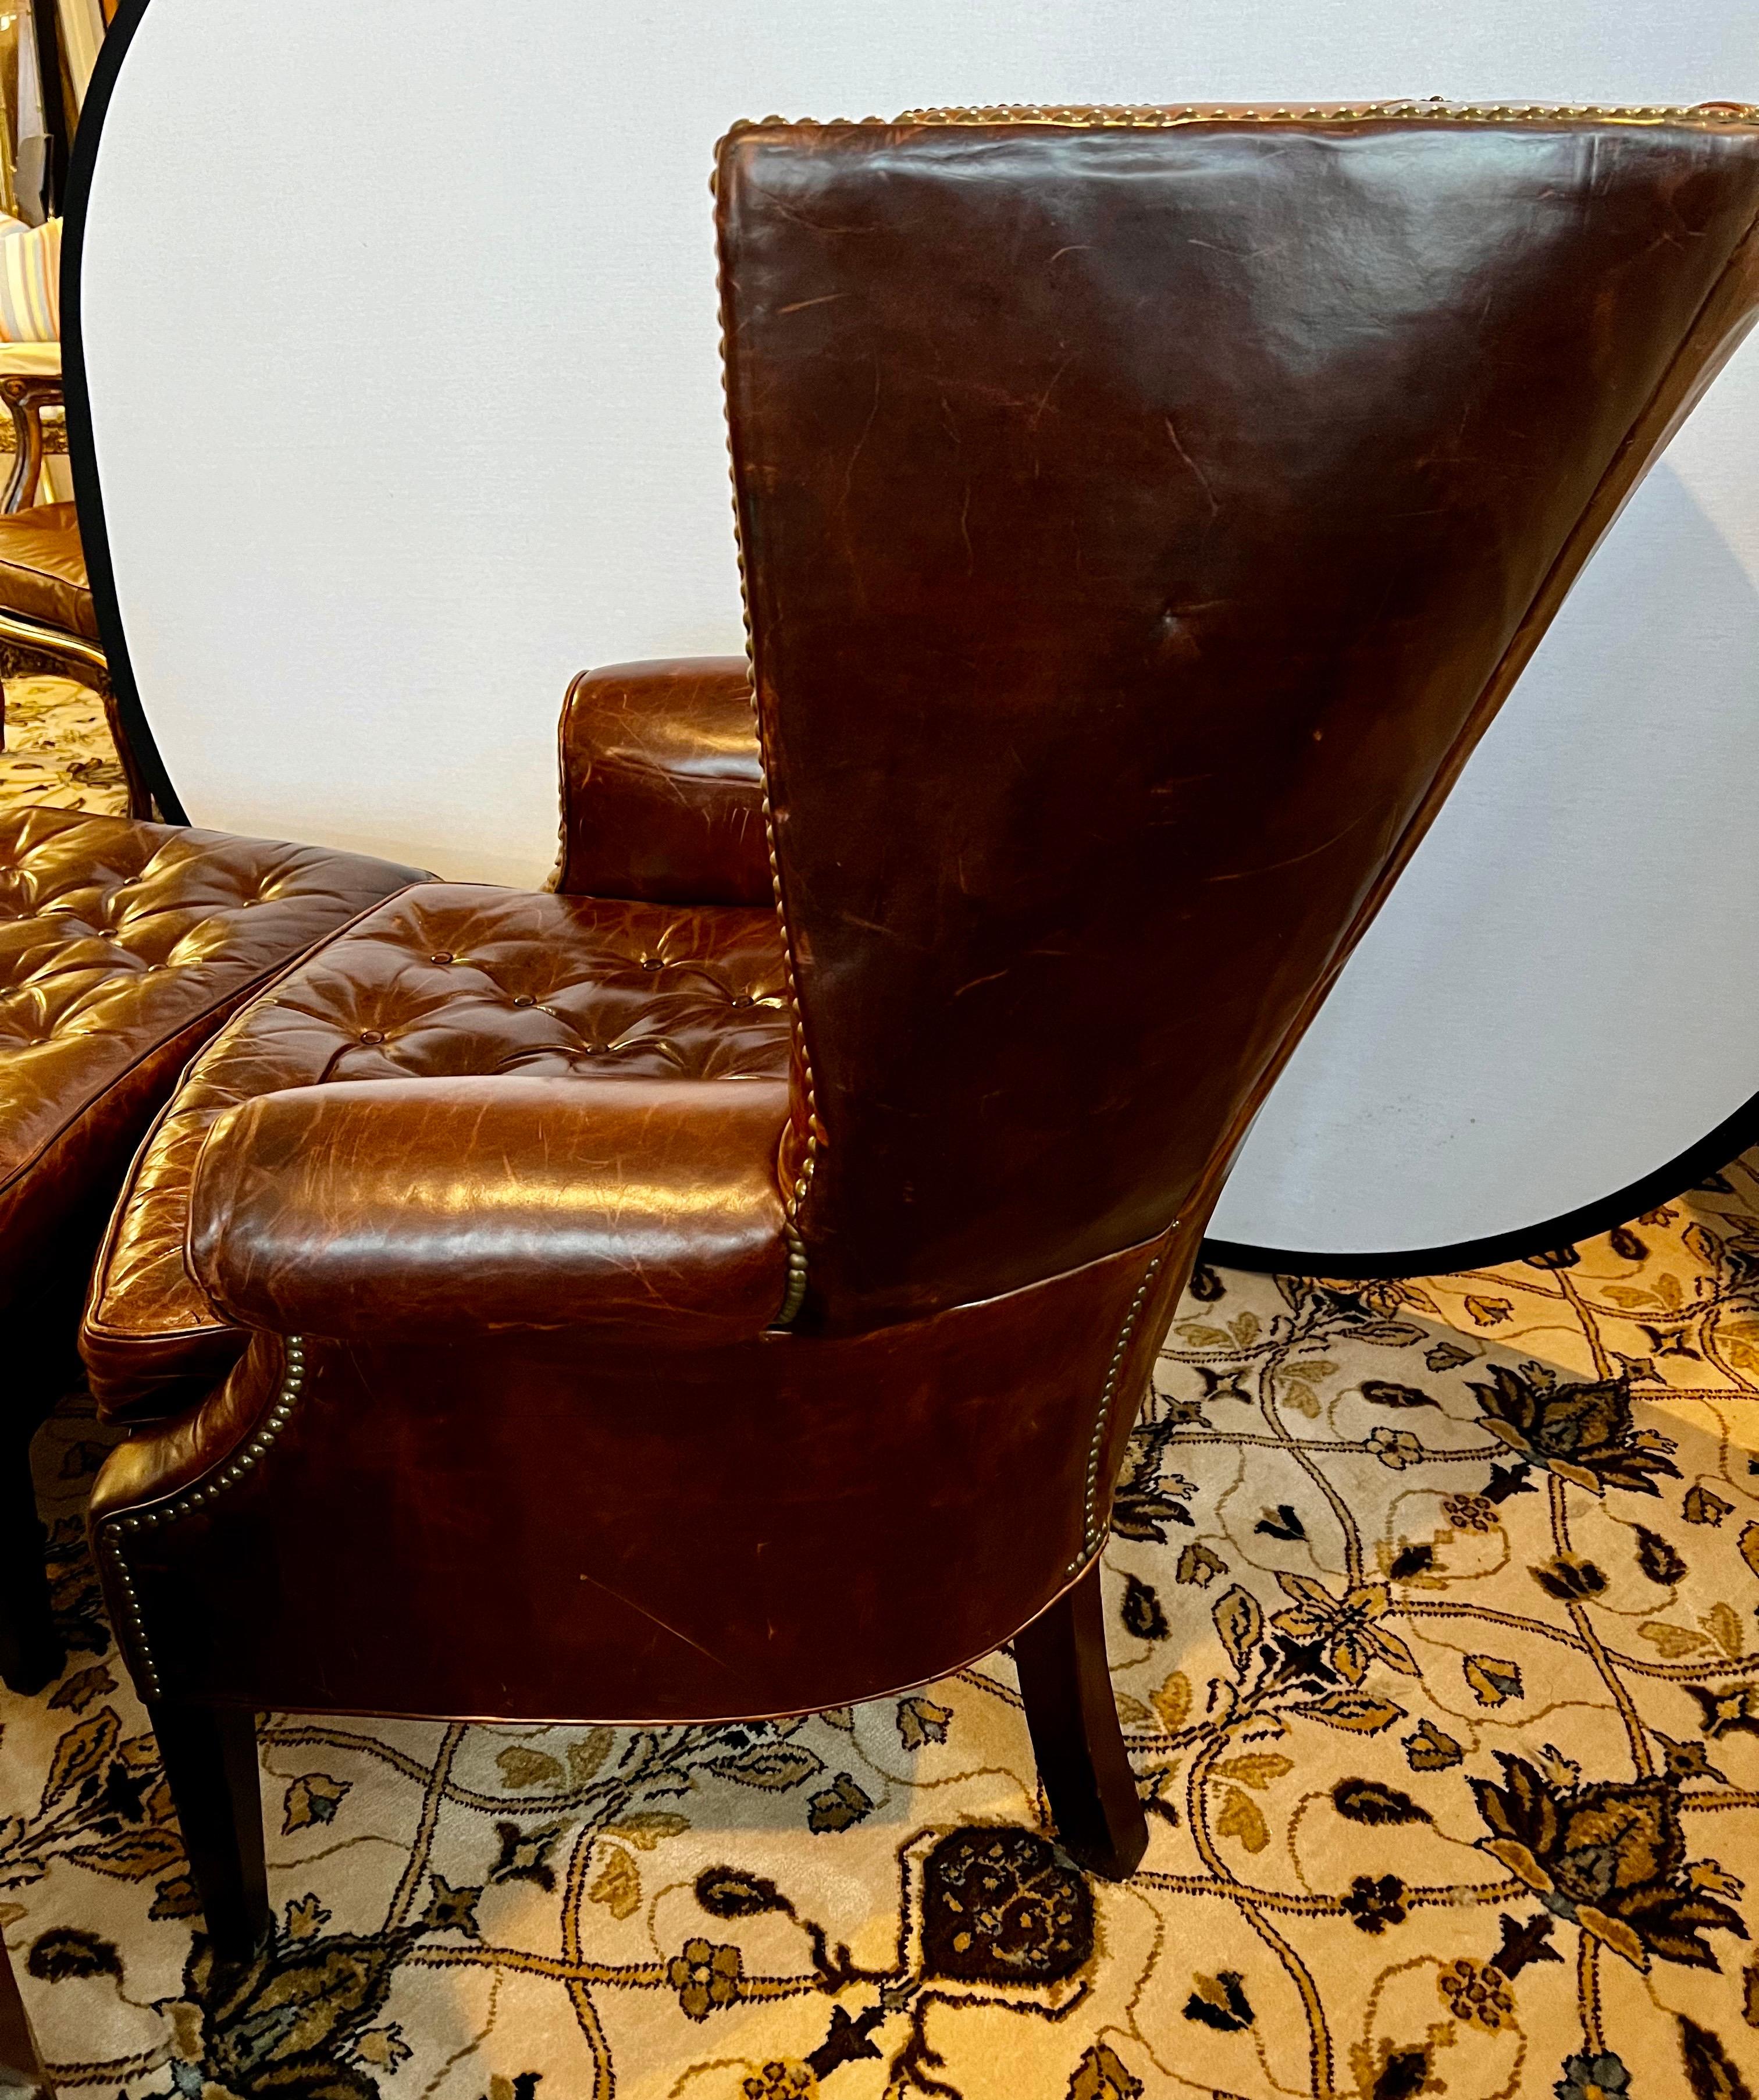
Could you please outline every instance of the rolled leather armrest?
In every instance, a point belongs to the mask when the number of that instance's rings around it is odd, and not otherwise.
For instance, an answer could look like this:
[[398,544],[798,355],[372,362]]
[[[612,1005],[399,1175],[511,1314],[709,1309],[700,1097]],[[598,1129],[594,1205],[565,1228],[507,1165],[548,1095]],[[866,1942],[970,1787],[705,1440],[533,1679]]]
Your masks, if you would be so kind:
[[560,891],[663,902],[768,906],[772,900],[760,761],[747,664],[742,657],[631,663],[581,673],[569,689],[561,728],[562,855],[556,886]]
[[473,1077],[319,1084],[258,1096],[227,1112],[208,1136],[194,1176],[187,1259],[198,1282],[230,1319],[254,1328],[362,1341],[425,1339],[500,1330],[582,1328],[609,1339],[696,1347],[750,1338],[774,1321],[786,1296],[787,1255],[775,1158],[788,1106],[786,1083],[764,1080],[709,1082]]

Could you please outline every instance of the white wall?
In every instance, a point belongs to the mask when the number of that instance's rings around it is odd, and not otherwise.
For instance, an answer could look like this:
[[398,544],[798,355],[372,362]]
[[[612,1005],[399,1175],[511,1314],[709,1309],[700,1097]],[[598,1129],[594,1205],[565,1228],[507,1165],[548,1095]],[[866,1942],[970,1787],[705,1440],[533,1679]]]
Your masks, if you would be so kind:
[[[1759,96],[1752,0],[307,0],[298,7],[152,0],[109,112],[86,241],[86,338],[98,448],[123,609],[142,695],[171,773],[196,822],[384,851],[460,876],[537,883],[553,857],[555,717],[567,677],[594,661],[743,647],[721,416],[708,176],[715,139],[738,116],[891,113],[925,102],[1452,98],[1675,102]],[[1512,765],[1461,787],[1460,823],[1424,848],[1445,878],[1405,929],[1378,933],[1253,1141],[1223,1221],[1234,1237],[1336,1246],[1434,1237],[1429,1183],[1473,1154],[1475,1220],[1607,1170],[1602,1122],[1639,1155],[1759,1087],[1752,1001],[1731,980],[1756,870],[1722,813],[1759,754],[1750,720],[1759,549],[1752,360],[1724,379],[1680,452],[1629,510],[1508,711]],[[1446,1146],[1455,1092],[1496,1120],[1510,1059],[1538,1032],[1593,1039],[1578,1067],[1532,1091],[1527,1150],[1567,1122],[1566,1153],[1524,1185],[1495,1145]],[[1611,1070],[1640,1017],[1691,1069],[1661,1113]],[[1660,818],[1619,775],[1620,746],[1669,796]],[[1736,1033],[1723,1050],[1679,1048],[1708,1026]],[[1362,1116],[1395,1102],[1364,1155]],[[1611,1104],[1584,1132],[1580,1088]],[[1635,822],[1638,834],[1608,855],[1602,834]]]

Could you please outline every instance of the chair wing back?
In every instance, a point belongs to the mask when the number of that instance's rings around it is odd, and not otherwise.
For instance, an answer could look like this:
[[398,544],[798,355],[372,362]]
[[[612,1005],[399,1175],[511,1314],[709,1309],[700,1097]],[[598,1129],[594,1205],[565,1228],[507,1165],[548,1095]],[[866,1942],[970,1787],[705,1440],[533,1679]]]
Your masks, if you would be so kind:
[[1000,1292],[1148,1238],[1208,1205],[1257,1104],[1617,507],[1752,318],[1759,128],[1708,112],[1637,121],[1431,111],[1188,121],[1155,113],[947,112],[897,124],[740,126],[723,143],[717,181],[727,384],[737,501],[778,883],[800,1015],[796,1110],[784,1164],[808,1263],[808,1321],[884,1321]]

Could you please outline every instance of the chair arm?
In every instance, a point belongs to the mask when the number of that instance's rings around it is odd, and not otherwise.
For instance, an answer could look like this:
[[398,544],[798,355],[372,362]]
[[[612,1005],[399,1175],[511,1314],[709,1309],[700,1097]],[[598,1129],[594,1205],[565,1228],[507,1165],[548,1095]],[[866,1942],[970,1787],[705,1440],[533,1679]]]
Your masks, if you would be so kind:
[[227,1111],[207,1137],[193,1178],[187,1257],[192,1275],[227,1316],[245,1326],[355,1340],[427,1339],[500,1330],[589,1329],[608,1340],[699,1347],[753,1337],[775,1320],[786,1297],[787,1259],[775,1161],[788,1097],[783,1081],[591,1080],[467,1077],[328,1083],[262,1095]]
[[569,689],[561,726],[562,857],[555,885],[559,891],[670,903],[714,903],[768,907],[773,897],[763,807],[763,778],[746,662],[740,658],[704,658],[615,665],[580,673]]

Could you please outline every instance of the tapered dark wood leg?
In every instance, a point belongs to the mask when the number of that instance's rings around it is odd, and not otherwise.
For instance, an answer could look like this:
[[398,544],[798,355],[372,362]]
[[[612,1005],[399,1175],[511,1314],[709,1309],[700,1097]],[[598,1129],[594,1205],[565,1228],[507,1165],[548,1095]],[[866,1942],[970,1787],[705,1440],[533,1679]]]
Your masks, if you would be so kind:
[[29,1429],[14,1423],[0,1436],[0,1679],[14,1692],[29,1695],[38,1692],[60,1674],[66,1662],[64,1646],[52,1621],[47,1572],[44,1559],[45,1533],[38,1515],[30,1465]]
[[259,1776],[254,1715],[247,1710],[164,1702],[149,1705],[148,1711],[176,1807],[193,1878],[201,1899],[211,1946],[221,1961],[243,1961],[256,1952],[269,1922]]
[[1096,1562],[1070,1590],[1016,1637],[1013,1647],[1032,1743],[1061,1845],[1077,1860],[1105,1879],[1122,1880],[1132,1874],[1147,1847],[1148,1824],[1128,1761],[1109,1672],[1099,1566]]

